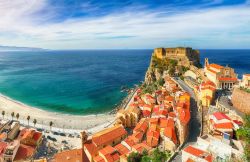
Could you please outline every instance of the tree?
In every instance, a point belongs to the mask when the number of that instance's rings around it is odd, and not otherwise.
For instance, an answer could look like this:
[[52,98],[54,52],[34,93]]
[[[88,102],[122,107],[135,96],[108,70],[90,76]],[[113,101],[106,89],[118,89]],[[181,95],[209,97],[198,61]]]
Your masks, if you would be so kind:
[[16,115],[16,119],[18,120],[20,116],[18,112]]
[[29,117],[29,115],[27,116],[28,126],[29,126],[30,115]]
[[2,111],[2,114],[4,120],[5,112],[6,111]]
[[51,120],[49,124],[50,128],[50,132],[51,131],[53,123]]
[[37,120],[35,119],[33,120],[34,128],[37,122]]
[[170,157],[170,153],[168,152],[164,152],[160,151],[157,147],[153,152],[151,156],[152,162],[164,162]]
[[244,154],[245,152],[245,157],[243,157],[247,160],[245,161],[250,161],[250,115],[246,115],[248,116],[245,116],[244,120],[244,124],[242,128],[241,126],[241,128],[237,130],[236,134],[238,139],[242,139],[245,143]]
[[140,162],[141,160],[141,155],[137,152],[132,152],[128,157],[128,159],[127,157],[128,162]]
[[11,114],[12,119],[12,121],[15,114],[13,111]]

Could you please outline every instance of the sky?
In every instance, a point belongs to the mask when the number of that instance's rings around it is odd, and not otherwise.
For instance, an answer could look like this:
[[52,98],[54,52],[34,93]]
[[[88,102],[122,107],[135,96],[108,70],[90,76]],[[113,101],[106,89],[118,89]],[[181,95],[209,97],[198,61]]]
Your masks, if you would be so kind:
[[250,0],[0,0],[0,45],[30,47],[36,47],[50,49],[124,49],[147,48],[181,46],[188,46],[201,49],[250,49]]

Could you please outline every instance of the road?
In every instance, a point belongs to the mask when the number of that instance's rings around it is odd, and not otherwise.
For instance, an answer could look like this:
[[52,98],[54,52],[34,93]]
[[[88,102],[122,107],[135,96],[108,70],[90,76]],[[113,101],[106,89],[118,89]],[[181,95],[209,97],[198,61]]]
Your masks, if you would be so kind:
[[[191,116],[189,128],[189,136],[186,142],[183,147],[185,147],[189,145],[194,144],[197,140],[198,136],[199,137],[201,129],[201,117],[199,112],[198,111],[197,102],[196,104],[196,99],[195,95],[193,91],[185,82],[180,79],[176,77],[174,78],[177,83],[179,83],[180,86],[191,95],[191,108],[190,106]],[[171,161],[176,162],[180,162],[181,160],[181,151],[179,151],[175,158]]]

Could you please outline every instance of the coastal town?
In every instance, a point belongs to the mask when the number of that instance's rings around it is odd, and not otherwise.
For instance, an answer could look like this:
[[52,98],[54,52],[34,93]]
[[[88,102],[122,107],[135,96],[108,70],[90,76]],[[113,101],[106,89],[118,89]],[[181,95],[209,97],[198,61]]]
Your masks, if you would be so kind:
[[[46,127],[36,126],[37,122],[36,119],[27,118],[27,122],[21,121],[16,113],[12,113],[8,119],[3,110],[0,125],[0,162],[24,161],[45,162],[141,162],[160,162],[164,161],[189,162],[236,161],[244,161],[245,152],[245,148],[250,146],[245,142],[245,138],[240,138],[237,132],[243,128],[245,124],[245,115],[250,115],[250,74],[244,74],[241,80],[231,66],[222,66],[215,63],[210,63],[209,58],[206,58],[203,67],[200,62],[200,52],[191,48],[179,47],[175,48],[155,48],[151,58],[150,64],[145,76],[145,81],[139,86],[135,87],[128,96],[125,103],[116,111],[115,116],[100,124],[96,124],[83,130],[69,131],[58,128],[51,123]],[[79,120],[78,124],[80,125],[90,121]],[[249,160],[248,156],[245,161]]]

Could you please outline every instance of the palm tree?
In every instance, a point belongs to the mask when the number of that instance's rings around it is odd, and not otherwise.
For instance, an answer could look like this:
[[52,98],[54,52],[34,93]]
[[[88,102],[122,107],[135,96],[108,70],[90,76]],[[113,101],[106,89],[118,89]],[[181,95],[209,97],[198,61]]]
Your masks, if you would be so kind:
[[5,111],[2,111],[2,114],[4,120]]
[[28,126],[29,126],[30,115],[29,117],[29,115],[27,116]]
[[34,128],[37,122],[37,120],[35,119],[33,120]]
[[15,114],[13,111],[11,114],[12,119],[12,121]]
[[53,124],[53,123],[51,120],[49,124],[50,128],[50,132]]
[[20,116],[18,112],[16,115],[16,119],[18,120]]

